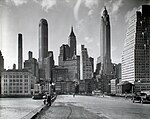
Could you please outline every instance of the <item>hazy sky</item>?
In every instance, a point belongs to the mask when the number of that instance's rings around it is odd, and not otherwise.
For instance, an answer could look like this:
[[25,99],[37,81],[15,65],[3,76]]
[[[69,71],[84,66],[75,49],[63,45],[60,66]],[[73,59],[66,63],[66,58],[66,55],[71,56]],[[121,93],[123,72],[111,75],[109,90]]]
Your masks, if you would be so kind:
[[77,38],[77,53],[80,54],[81,44],[83,44],[87,47],[89,56],[93,57],[96,63],[97,58],[100,54],[100,20],[101,14],[105,5],[107,9],[110,16],[111,32],[111,52],[112,62],[117,63],[121,63],[121,58],[126,31],[127,25],[127,21],[130,15],[131,11],[133,11],[141,5],[144,4],[149,4],[150,0],[0,0],[0,50],[2,50],[2,54],[4,57],[5,67],[6,69],[11,68],[14,63],[17,64],[17,39],[18,33],[23,33],[23,60],[28,59],[28,51],[33,51],[33,57],[38,58],[38,27],[40,19],[43,18],[47,19],[49,31],[48,32],[49,36],[48,41],[49,50],[53,50],[56,64],[58,64],[59,47],[63,44],[68,44],[68,37],[70,33],[71,27],[73,24],[75,34]]

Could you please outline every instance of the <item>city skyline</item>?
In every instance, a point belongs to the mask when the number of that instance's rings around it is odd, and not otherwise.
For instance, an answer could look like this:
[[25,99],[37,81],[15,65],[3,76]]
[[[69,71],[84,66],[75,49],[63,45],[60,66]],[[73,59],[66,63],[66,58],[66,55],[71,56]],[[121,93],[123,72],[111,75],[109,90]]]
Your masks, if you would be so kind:
[[5,64],[5,69],[12,68],[14,63],[17,64],[17,36],[20,32],[23,36],[23,62],[27,59],[28,55],[28,51],[32,51],[35,58],[38,59],[38,25],[41,18],[47,19],[49,25],[48,27],[49,31],[48,33],[49,37],[48,42],[49,40],[49,52],[50,50],[54,51],[54,58],[57,65],[58,63],[59,48],[62,44],[66,44],[69,37],[70,31],[71,26],[74,26],[74,31],[77,37],[77,54],[80,54],[81,44],[84,44],[88,49],[89,55],[93,57],[96,64],[97,57],[101,56],[100,55],[100,47],[100,21],[101,13],[104,9],[105,5],[110,14],[111,28],[111,48],[112,46],[111,52],[112,62],[117,63],[121,63],[121,58],[126,31],[127,25],[126,21],[127,21],[131,11],[133,11],[141,5],[144,4],[149,4],[150,0],[145,0],[141,1],[133,0],[132,1],[126,0],[107,0],[103,1],[95,0],[79,0],[75,1],[71,0],[64,0],[60,1],[56,0],[30,0],[32,1],[26,0],[20,0],[19,2],[16,0],[7,0],[3,1],[0,1],[0,11],[2,12],[0,18],[0,25],[2,26],[0,30],[0,50],[2,50],[2,55],[4,56]]

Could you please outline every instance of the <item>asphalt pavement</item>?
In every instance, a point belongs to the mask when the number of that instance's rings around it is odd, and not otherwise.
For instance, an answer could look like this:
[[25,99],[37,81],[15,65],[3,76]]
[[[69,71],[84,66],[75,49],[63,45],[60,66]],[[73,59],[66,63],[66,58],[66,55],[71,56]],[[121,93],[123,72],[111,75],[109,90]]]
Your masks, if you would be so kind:
[[121,97],[100,96],[94,97],[96,96],[84,96],[78,95],[74,97],[71,95],[59,95],[55,101],[52,105],[52,106],[44,110],[40,114],[39,118],[35,118],[38,119],[150,119],[150,104],[133,103],[131,99],[119,98]]
[[[43,110],[41,114],[40,112],[40,115],[35,119],[107,119],[107,118],[103,116],[101,117],[98,116],[98,115],[87,110],[83,107],[79,106],[75,106],[73,103],[75,102],[68,102],[70,101],[66,102],[66,100],[64,103],[64,96],[58,96],[54,103],[53,102],[52,106],[47,109]],[[75,100],[75,97],[70,96],[70,98],[71,98]]]

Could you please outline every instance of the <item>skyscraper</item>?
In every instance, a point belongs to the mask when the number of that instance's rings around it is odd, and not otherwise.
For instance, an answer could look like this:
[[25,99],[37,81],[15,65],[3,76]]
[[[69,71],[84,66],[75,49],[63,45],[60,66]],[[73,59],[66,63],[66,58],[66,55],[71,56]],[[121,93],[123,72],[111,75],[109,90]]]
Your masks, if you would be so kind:
[[22,69],[22,59],[23,61],[22,56],[23,58],[22,53],[22,34],[18,34],[18,69]]
[[106,9],[106,6],[101,17],[100,32],[100,55],[101,59],[100,57],[101,67],[101,73],[106,74],[111,74],[112,70],[111,59],[111,45],[110,30],[110,26],[109,15]]
[[41,19],[39,25],[39,68],[42,69],[44,68],[44,57],[45,59],[48,55],[48,24],[46,19]]
[[4,58],[3,58],[1,50],[0,51],[0,74],[2,70],[3,72],[4,68]]
[[82,80],[87,79],[92,79],[93,73],[93,58],[90,57],[89,59],[87,48],[84,47],[84,45],[81,45],[81,54],[80,58],[81,56],[80,63],[80,77]]
[[4,69],[4,58],[3,58],[1,50],[0,51],[0,95],[1,93],[1,74]]
[[32,73],[35,77],[38,77],[39,76],[38,69],[38,64],[37,59],[36,59],[32,57],[32,53],[30,50],[28,53],[28,60],[25,60],[24,65],[24,69],[26,69]]
[[68,42],[70,49],[70,58],[72,58],[74,54],[75,56],[76,54],[76,37],[73,30],[73,27],[71,27],[71,32],[69,36],[69,42],[68,40],[69,44]]
[[150,90],[150,5],[142,5],[142,6],[138,8],[136,12],[133,12],[131,16],[128,21],[128,24],[126,36],[123,53],[122,56],[122,81],[128,81],[133,84],[135,84],[135,91],[148,90]]
[[53,51],[49,51],[48,53],[48,57],[44,59],[45,61],[44,60],[45,64],[45,76],[46,80],[51,81],[52,81],[53,77],[52,76],[52,69],[53,69],[55,64],[54,61]]
[[78,81],[80,78],[80,56],[77,56],[76,53],[76,37],[73,30],[73,26],[71,29],[71,32],[69,36],[69,40],[68,42],[70,43],[66,44],[63,44],[60,48],[60,53],[58,58],[59,60],[59,66],[63,66],[63,67],[68,69],[68,77],[70,81]]

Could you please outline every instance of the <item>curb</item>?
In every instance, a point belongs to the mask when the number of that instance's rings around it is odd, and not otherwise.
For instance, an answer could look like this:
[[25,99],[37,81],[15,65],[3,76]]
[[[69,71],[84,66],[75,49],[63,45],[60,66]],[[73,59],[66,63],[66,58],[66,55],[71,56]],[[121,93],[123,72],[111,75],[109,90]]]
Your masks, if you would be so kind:
[[[31,117],[29,118],[32,119],[39,119],[40,118],[40,114],[48,109],[51,105],[49,106],[45,105],[39,110],[41,111],[36,111],[38,112]],[[54,96],[51,100],[52,103],[55,101],[57,96]]]

